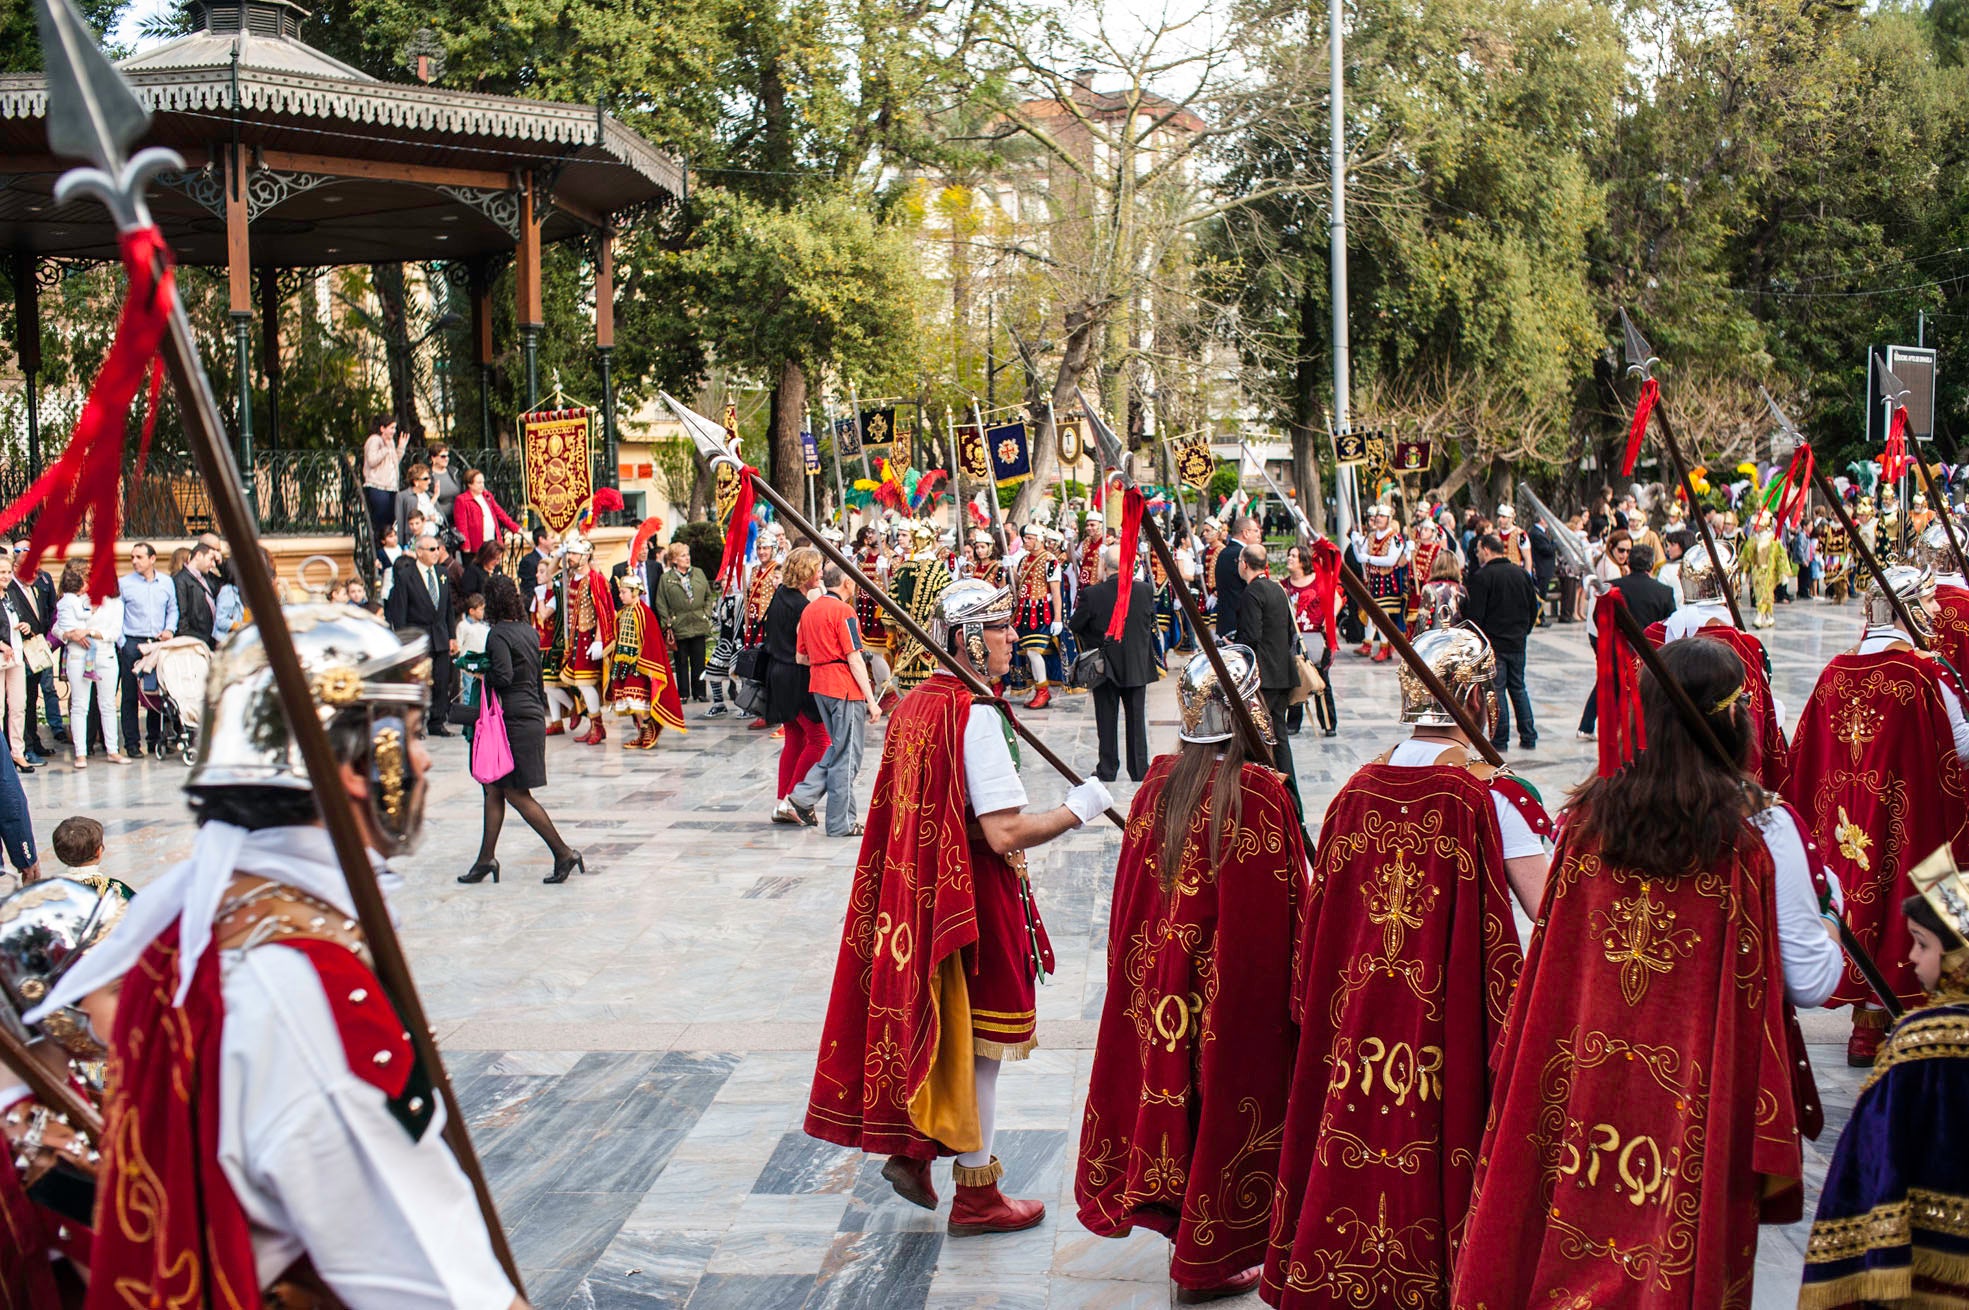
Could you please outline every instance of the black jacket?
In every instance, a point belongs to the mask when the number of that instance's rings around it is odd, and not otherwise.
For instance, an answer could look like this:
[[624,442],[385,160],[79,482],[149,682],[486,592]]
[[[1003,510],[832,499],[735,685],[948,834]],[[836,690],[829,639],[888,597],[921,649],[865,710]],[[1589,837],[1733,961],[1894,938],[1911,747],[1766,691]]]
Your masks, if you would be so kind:
[[434,567],[440,587],[435,605],[414,554],[404,554],[393,566],[394,583],[386,605],[386,620],[397,629],[412,628],[423,630],[430,634],[433,654],[448,651],[452,611],[452,584],[441,564]]
[[30,586],[24,586],[17,576],[8,586],[7,599],[17,616],[37,633],[45,637],[50,634],[55,616],[56,602],[51,585],[44,589],[38,577]]
[[188,565],[172,576],[179,616],[176,636],[197,636],[209,646],[216,646],[214,631],[216,599],[216,582],[211,582],[208,591],[208,581],[195,576]]
[[1246,586],[1239,569],[1239,561],[1246,546],[1244,542],[1233,539],[1225,543],[1217,558],[1212,582],[1216,597],[1215,628],[1219,640],[1241,640],[1238,634],[1242,599]]
[[1250,582],[1244,589],[1238,618],[1237,641],[1251,648],[1257,657],[1261,690],[1289,689],[1297,685],[1297,673],[1293,658],[1298,648],[1297,631],[1290,601],[1280,584],[1268,577],[1260,577]]
[[522,603],[530,607],[532,603],[532,594],[539,582],[538,576],[541,565],[546,561],[547,557],[537,550],[531,550],[520,560],[518,580]]
[[1648,575],[1631,572],[1611,581],[1610,586],[1621,593],[1632,615],[1643,628],[1669,617],[1675,610],[1674,592],[1671,588]]
[[1105,655],[1111,684],[1120,687],[1144,687],[1156,680],[1157,672],[1154,640],[1155,622],[1153,589],[1147,581],[1133,582],[1122,641],[1112,641],[1105,636],[1118,596],[1118,578],[1111,577],[1086,588],[1068,622],[1083,651],[1098,643]]
[[1463,616],[1480,630],[1497,650],[1513,655],[1522,653],[1539,608],[1537,586],[1523,568],[1500,556],[1479,567],[1469,578]]
[[531,623],[522,620],[496,623],[489,628],[486,647],[488,681],[498,695],[505,719],[544,722],[546,710],[543,690],[538,632]]
[[763,621],[763,634],[767,665],[765,679],[767,702],[764,718],[771,724],[783,724],[803,715],[813,721],[820,721],[818,707],[810,692],[810,668],[797,661],[797,634],[801,618],[809,602],[805,595],[783,585],[775,590]]
[[1537,523],[1528,533],[1535,573],[1541,588],[1552,580],[1557,571],[1557,546],[1543,523]]

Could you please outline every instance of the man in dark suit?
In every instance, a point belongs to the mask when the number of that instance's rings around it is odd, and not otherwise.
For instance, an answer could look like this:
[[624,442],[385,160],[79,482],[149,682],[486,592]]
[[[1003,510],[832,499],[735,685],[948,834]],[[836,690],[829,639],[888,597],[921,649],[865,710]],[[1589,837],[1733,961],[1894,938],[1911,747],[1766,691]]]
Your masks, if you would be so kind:
[[551,537],[545,527],[535,527],[532,532],[533,548],[519,561],[518,580],[522,605],[530,610],[533,602],[533,594],[539,583],[539,573],[541,566],[550,556]]
[[1497,725],[1492,745],[1501,752],[1508,746],[1513,711],[1517,713],[1521,747],[1535,750],[1537,737],[1530,698],[1525,686],[1526,642],[1541,607],[1536,584],[1528,573],[1507,556],[1502,538],[1487,532],[1474,543],[1479,566],[1469,577],[1463,616],[1480,630],[1491,644],[1496,659]]
[[1259,521],[1247,515],[1233,520],[1230,536],[1218,556],[1212,581],[1217,600],[1215,612],[1217,637],[1221,641],[1241,640],[1238,634],[1238,626],[1241,620],[1241,601],[1245,587],[1240,562],[1241,548],[1262,543]]
[[213,575],[218,565],[218,551],[202,540],[195,544],[185,566],[173,577],[179,616],[177,635],[198,637],[210,647],[217,648],[214,632],[217,584]]
[[[663,566],[659,554],[660,548],[653,537],[645,547],[645,556],[638,571],[645,585],[645,595],[653,607],[658,583],[662,580]],[[630,562],[626,558],[612,566],[610,573],[611,591],[615,595],[614,583],[627,574]]]
[[[55,688],[55,668],[60,662],[60,646],[50,639],[55,655],[55,664],[38,672],[27,670],[24,727],[24,753],[33,764],[42,756],[53,752],[40,741],[35,710],[36,695],[38,686],[47,723],[54,741],[63,745],[69,742]],[[49,639],[55,616],[56,598],[54,583],[46,569],[37,569],[31,580],[18,574],[9,585],[9,598],[15,611],[34,633]],[[27,550],[27,539],[23,537],[13,543],[13,557],[18,565]]]
[[[1666,620],[1677,608],[1675,591],[1652,575],[1657,558],[1651,545],[1620,540],[1609,547],[1609,553],[1616,558],[1625,550],[1627,572],[1606,584],[1610,589],[1620,592],[1636,622],[1644,629],[1655,622]],[[1597,687],[1591,687],[1578,732],[1582,739],[1594,739],[1597,727]],[[1591,632],[1593,646],[1596,651],[1605,634]],[[1588,620],[1591,625],[1592,599],[1584,599]]]
[[1145,689],[1158,676],[1155,647],[1154,591],[1146,580],[1133,580],[1122,640],[1114,641],[1105,636],[1118,599],[1119,551],[1110,545],[1101,554],[1102,579],[1084,591],[1068,623],[1084,651],[1099,643],[1108,666],[1108,678],[1092,689],[1099,742],[1099,762],[1095,776],[1105,782],[1114,782],[1120,769],[1117,742],[1117,712],[1126,713],[1128,771],[1132,780],[1140,783],[1147,775],[1149,760],[1146,727]]
[[433,736],[451,736],[443,718],[450,699],[452,637],[452,587],[444,568],[442,544],[436,535],[427,531],[417,542],[414,553],[401,556],[393,567],[394,580],[386,606],[386,620],[396,629],[418,629],[428,634],[432,666],[430,707],[426,731]]
[[1237,623],[1237,641],[1253,650],[1259,667],[1260,687],[1272,725],[1274,766],[1284,775],[1302,823],[1304,818],[1297,785],[1295,764],[1285,727],[1291,693],[1299,683],[1294,655],[1300,650],[1292,604],[1281,586],[1268,575],[1268,554],[1261,544],[1248,544],[1235,549],[1243,587]]

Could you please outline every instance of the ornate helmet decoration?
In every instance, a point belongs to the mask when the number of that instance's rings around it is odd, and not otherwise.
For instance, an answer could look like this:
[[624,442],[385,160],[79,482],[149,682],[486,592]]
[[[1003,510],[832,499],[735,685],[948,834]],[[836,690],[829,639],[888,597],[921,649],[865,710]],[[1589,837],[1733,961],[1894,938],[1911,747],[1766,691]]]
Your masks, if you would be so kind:
[[968,578],[948,584],[939,596],[939,611],[932,625],[931,636],[948,650],[951,632],[962,632],[964,649],[979,670],[985,667],[987,656],[982,634],[987,627],[1008,626],[1013,622],[1014,605],[1009,588],[990,584],[980,579]]
[[1915,567],[1934,574],[1953,573],[1957,571],[1955,557],[1949,543],[1946,526],[1938,520],[1928,524],[1910,543],[1909,562]]
[[641,595],[646,593],[647,589],[645,581],[640,572],[632,569],[627,571],[616,579],[617,586],[624,592],[633,592]]
[[1368,511],[1368,519],[1392,519],[1393,515],[1392,507],[1387,502],[1376,502]]
[[593,553],[592,543],[575,531],[571,531],[562,542],[560,553],[568,557],[591,557]]
[[[1206,744],[1228,741],[1236,732],[1236,720],[1207,653],[1200,652],[1189,659],[1180,673],[1177,688],[1181,715],[1180,740],[1191,743]],[[1226,668],[1237,684],[1236,694],[1244,701],[1266,741],[1275,741],[1275,732],[1264,703],[1260,686],[1260,675],[1253,650],[1241,644],[1225,643],[1219,647]]]
[[[106,878],[102,889],[69,878],[51,878],[31,883],[0,900],[0,993],[5,995],[6,1017],[17,1031],[24,1027],[19,1017],[38,1005],[66,973],[119,922],[132,895],[126,884]],[[101,1060],[107,1055],[107,1035],[94,1033],[86,1013],[74,1005],[56,1011],[34,1026],[33,1032],[50,1039],[78,1060]]]
[[[1428,630],[1413,641],[1415,653],[1459,700],[1466,699],[1472,690],[1489,690],[1495,678],[1496,659],[1489,641],[1473,626],[1459,625]],[[1437,726],[1457,726],[1456,720],[1439,703],[1419,676],[1405,662],[1398,671],[1403,703],[1401,722]]]
[[1724,572],[1719,573],[1708,551],[1700,549],[1687,550],[1682,558],[1678,581],[1686,604],[1722,603],[1737,571],[1733,554],[1727,546],[1717,543],[1717,554],[1722,561]]
[[[1934,575],[1925,569],[1906,564],[1889,564],[1883,570],[1886,581],[1893,594],[1903,603],[1916,634],[1925,639],[1932,637],[1932,625],[1927,605],[1935,595]],[[1870,573],[1863,582],[1860,591],[1866,614],[1869,627],[1898,627],[1899,620],[1892,603]]]
[[[336,740],[337,747],[367,757],[371,814],[388,856],[411,848],[420,829],[427,780],[413,768],[410,749],[428,703],[431,663],[426,635],[398,636],[381,617],[347,605],[307,604],[286,607],[284,611],[302,667],[309,679],[317,716],[331,731],[346,726],[359,731],[361,747]],[[308,793],[312,787],[256,627],[248,625],[226,641],[212,661],[198,757],[185,783],[187,791],[226,787],[268,787]]]
[[1948,846],[1938,849],[1910,871],[1909,877],[1915,892],[1923,898],[1947,930],[1943,937],[1942,977],[1944,989],[1969,991],[1969,881],[1957,867]]
[[1870,496],[1862,495],[1854,506],[1854,513],[1855,517],[1865,516],[1869,517],[1873,515],[1875,510],[1874,503]]

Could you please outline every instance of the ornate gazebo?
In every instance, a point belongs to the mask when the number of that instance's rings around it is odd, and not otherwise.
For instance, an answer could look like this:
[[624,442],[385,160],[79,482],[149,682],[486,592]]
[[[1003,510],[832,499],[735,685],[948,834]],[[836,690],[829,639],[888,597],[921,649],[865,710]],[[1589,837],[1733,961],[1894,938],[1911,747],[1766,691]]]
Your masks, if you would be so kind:
[[[603,439],[608,471],[615,466],[612,237],[634,215],[683,195],[686,181],[680,164],[599,108],[378,81],[300,40],[305,11],[286,0],[204,0],[199,30],[125,60],[118,67],[155,116],[147,144],[168,145],[185,157],[186,171],[162,178],[150,206],[181,264],[225,268],[240,390],[238,451],[243,469],[255,467],[249,346],[258,301],[272,444],[278,446],[280,367],[278,311],[282,273],[370,263],[444,262],[470,291],[475,359],[488,379],[495,359],[491,298],[498,271],[511,258],[529,407],[538,401],[542,243],[584,242],[596,272],[595,337],[603,386]],[[10,257],[17,298],[17,345],[29,395],[30,464],[40,466],[34,396],[39,365],[39,280],[52,266],[117,260],[116,234],[103,207],[87,200],[56,206],[52,187],[68,163],[48,154],[43,77],[0,76],[0,249]]]

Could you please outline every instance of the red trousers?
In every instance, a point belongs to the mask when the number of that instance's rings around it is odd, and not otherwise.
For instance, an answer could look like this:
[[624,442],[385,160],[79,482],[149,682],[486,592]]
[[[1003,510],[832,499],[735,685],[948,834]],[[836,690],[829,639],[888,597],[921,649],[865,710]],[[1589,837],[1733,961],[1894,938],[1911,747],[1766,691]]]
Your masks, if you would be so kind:
[[802,714],[783,724],[784,736],[778,774],[778,799],[784,799],[820,759],[831,744],[831,738],[823,724]]

